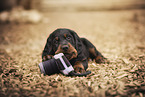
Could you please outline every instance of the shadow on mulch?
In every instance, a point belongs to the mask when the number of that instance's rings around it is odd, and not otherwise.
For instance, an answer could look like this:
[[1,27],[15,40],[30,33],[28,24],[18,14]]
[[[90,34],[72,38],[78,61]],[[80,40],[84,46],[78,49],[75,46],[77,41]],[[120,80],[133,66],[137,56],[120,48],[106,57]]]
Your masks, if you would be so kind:
[[14,66],[18,64],[14,61],[13,60],[7,53],[4,49],[0,49],[0,96],[3,97],[7,97],[12,96],[10,97],[25,96],[30,96],[27,92],[29,91],[27,90],[22,89],[22,88],[19,84],[19,83],[22,79],[23,75],[22,76]]

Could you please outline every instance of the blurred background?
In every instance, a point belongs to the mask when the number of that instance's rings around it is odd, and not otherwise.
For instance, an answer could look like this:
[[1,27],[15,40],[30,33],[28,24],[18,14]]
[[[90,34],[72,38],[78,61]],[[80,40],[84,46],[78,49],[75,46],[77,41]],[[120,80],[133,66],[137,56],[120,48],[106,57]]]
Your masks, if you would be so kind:
[[74,10],[81,11],[90,11],[107,10],[115,10],[132,9],[138,9],[145,8],[145,1],[143,0],[40,0],[42,1],[38,0],[1,0],[0,3],[0,11],[7,10],[9,10],[17,6],[22,6],[26,9],[36,9],[42,11],[70,11]]
[[[42,39],[39,42],[40,45],[34,46],[34,48],[39,47],[42,49],[46,39],[48,35],[56,29],[59,28],[68,28],[74,30],[81,36],[89,38],[96,46],[100,47],[102,51],[104,51],[103,46],[107,46],[106,48],[110,47],[111,46],[116,45],[114,40],[119,40],[117,41],[123,43],[124,37],[128,37],[128,36],[132,39],[137,37],[139,34],[134,37],[132,33],[143,33],[144,31],[143,27],[145,23],[145,0],[0,0],[0,30],[1,36],[2,38],[0,39],[1,43],[5,43],[9,44],[14,43],[20,43],[28,40],[32,41],[35,39],[37,40]],[[139,46],[143,44],[139,42]],[[23,37],[25,33],[26,37],[21,38]],[[139,35],[143,36],[145,35],[141,34]],[[123,35],[119,37],[118,35]],[[104,42],[108,41],[109,43]],[[97,45],[97,44],[101,44],[102,45]],[[17,37],[14,36],[17,35]],[[36,28],[38,29],[33,29]],[[102,44],[103,41],[104,43]],[[129,45],[131,44],[126,44]]]
[[19,22],[17,23],[24,22],[22,23],[26,22],[37,23],[41,21],[46,22],[49,20],[43,17],[42,16],[42,12],[44,15],[44,13],[57,12],[71,12],[78,11],[76,12],[89,11],[105,11],[122,10],[126,10],[141,9],[145,9],[145,1],[143,0],[40,0],[42,1],[38,0],[0,0],[0,22],[4,23],[7,22]]

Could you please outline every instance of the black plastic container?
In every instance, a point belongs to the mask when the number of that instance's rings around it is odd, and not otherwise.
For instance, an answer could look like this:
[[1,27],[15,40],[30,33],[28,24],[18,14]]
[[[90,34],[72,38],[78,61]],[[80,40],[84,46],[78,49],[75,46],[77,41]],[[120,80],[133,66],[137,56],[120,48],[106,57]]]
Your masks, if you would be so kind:
[[60,72],[57,66],[55,59],[51,59],[40,63],[39,66],[41,73],[45,74],[46,75],[51,75],[56,73],[60,73]]
[[65,75],[78,76],[85,76],[91,73],[91,71],[87,71],[86,73],[80,73],[82,74],[76,73],[75,74],[74,69],[68,60],[64,55],[63,53],[60,53],[55,55],[54,54],[54,58],[40,63],[39,66],[41,73],[45,74],[46,75],[50,75],[58,73],[61,73]]
[[75,70],[73,68],[72,66],[65,56],[64,55],[63,53],[59,53],[59,54],[54,55],[54,58],[40,63],[39,66],[41,73],[45,74],[46,75],[51,75],[56,73],[60,73],[60,72],[66,75],[69,75],[70,72]]

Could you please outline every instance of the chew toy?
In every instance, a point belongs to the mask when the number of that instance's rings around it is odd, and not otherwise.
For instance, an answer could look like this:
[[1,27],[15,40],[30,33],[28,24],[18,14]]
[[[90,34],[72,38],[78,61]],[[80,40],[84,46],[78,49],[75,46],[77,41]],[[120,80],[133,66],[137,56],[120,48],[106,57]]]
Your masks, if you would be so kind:
[[74,69],[70,63],[64,55],[63,53],[60,53],[53,56],[55,57],[51,59],[40,63],[39,66],[41,73],[43,73],[45,75],[50,75],[58,73],[61,73],[65,75],[74,76],[86,76],[92,72],[90,71],[86,71],[86,73],[76,73],[74,70]]

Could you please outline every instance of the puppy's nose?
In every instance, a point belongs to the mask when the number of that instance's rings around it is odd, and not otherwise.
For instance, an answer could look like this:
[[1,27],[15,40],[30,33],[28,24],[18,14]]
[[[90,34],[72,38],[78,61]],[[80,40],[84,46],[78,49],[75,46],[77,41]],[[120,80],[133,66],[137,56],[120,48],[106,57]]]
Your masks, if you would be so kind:
[[65,52],[66,51],[69,49],[69,46],[67,45],[63,45],[62,48]]

